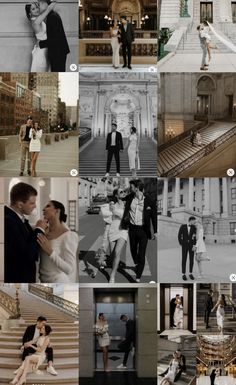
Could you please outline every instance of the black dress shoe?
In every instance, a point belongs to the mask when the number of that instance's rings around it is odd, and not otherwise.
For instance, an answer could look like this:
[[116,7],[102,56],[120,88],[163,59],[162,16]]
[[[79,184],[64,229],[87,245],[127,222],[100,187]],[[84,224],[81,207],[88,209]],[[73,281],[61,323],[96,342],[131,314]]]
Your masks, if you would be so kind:
[[187,281],[187,278],[185,274],[182,276],[182,279],[185,281]]
[[131,70],[132,68],[129,64],[128,68]]
[[208,325],[207,324],[206,329],[209,329],[211,327]]
[[121,67],[124,68],[126,67],[126,64],[125,64]]
[[23,172],[20,172],[19,176],[23,176]]
[[28,175],[30,176],[31,175],[31,171],[28,171]]
[[191,274],[189,274],[189,278],[192,280],[194,280],[195,279],[193,275]]

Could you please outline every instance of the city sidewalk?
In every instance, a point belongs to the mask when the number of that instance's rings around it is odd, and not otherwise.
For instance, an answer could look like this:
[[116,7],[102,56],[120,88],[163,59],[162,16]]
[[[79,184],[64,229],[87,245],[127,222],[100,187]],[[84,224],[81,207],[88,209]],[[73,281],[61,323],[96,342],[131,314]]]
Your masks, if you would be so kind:
[[[71,169],[78,169],[78,137],[74,136],[69,137],[69,138],[59,142],[55,142],[50,145],[46,145],[42,144],[41,151],[38,157],[36,168],[37,176],[41,177],[64,176],[69,177]],[[18,152],[8,154],[8,159],[4,161],[0,161],[0,176],[5,177],[15,177],[19,175],[20,169],[20,146]],[[25,170],[24,175],[28,176],[27,175],[27,169],[25,164]]]
[[219,72],[217,73],[226,72],[236,72],[236,53],[212,54],[212,59],[210,63],[208,71],[200,71],[202,55],[201,53],[171,53],[164,57],[158,64],[158,72],[199,72],[204,73]]

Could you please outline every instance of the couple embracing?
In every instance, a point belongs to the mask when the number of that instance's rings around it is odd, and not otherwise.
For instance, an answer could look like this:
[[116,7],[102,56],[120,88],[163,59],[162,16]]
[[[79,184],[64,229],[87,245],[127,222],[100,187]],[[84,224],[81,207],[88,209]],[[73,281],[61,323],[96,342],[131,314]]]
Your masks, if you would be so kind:
[[77,263],[76,258],[78,243],[78,237],[76,233],[71,231],[66,225],[66,219],[65,208],[62,203],[51,199],[45,206],[43,210],[43,219],[39,219],[33,229],[25,216],[30,215],[36,207],[37,190],[29,184],[19,182],[13,186],[10,192],[10,205],[5,207],[5,238],[4,271],[5,269],[4,281],[14,283],[34,283],[38,281],[36,271],[36,262],[39,262],[39,268],[40,282],[58,282],[62,283],[71,282],[77,282]]
[[131,65],[132,51],[132,44],[134,41],[134,32],[132,23],[128,22],[126,16],[121,16],[121,22],[117,22],[116,20],[112,21],[112,24],[110,28],[111,43],[112,49],[112,64],[115,69],[119,68],[120,62],[120,55],[119,57],[120,45],[122,48],[123,64],[123,68],[127,67],[131,70],[132,69]]

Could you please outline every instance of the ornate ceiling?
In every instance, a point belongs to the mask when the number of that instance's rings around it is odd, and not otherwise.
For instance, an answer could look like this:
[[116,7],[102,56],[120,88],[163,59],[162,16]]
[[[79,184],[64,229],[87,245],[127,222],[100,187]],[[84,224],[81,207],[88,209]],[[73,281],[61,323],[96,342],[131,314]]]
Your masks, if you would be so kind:
[[[87,8],[89,6],[90,11],[95,10],[105,10],[112,9],[112,7],[113,3],[117,0],[81,0],[82,6],[83,6]],[[146,10],[157,9],[157,4],[156,0],[119,0],[119,2],[127,3],[128,5],[132,5],[132,3],[139,3],[141,8]]]

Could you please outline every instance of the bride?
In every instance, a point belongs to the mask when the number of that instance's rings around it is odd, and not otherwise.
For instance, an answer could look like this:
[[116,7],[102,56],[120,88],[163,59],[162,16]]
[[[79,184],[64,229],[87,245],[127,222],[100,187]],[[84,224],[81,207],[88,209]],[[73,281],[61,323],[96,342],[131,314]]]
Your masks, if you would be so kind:
[[119,68],[120,62],[120,58],[119,54],[120,46],[119,38],[120,34],[119,25],[118,27],[117,21],[113,21],[113,22],[110,28],[111,43],[112,49],[112,62],[113,66],[115,69]]
[[39,6],[37,1],[33,1],[31,4],[27,4],[25,7],[26,14],[31,23],[31,26],[34,32],[37,41],[32,52],[32,60],[30,72],[46,72],[50,71],[49,64],[47,48],[39,48],[39,40],[47,40],[47,36],[45,20],[49,13],[54,9],[56,5],[55,1],[51,3],[45,11],[40,14]]
[[136,132],[136,128],[135,127],[131,127],[130,135],[128,139],[128,152],[129,166],[132,173],[132,177],[137,177],[137,170],[140,170],[139,150],[139,138]]
[[177,329],[183,329],[183,308],[181,299],[180,298],[176,300],[176,306],[174,314],[174,324],[176,325]]
[[203,274],[202,267],[202,262],[205,261],[210,261],[210,259],[208,256],[204,257],[203,254],[206,253],[206,248],[204,240],[204,234],[203,227],[200,221],[198,221],[196,225],[196,230],[197,228],[196,234],[196,238],[197,240],[195,248],[195,257],[198,267],[199,271],[199,275],[198,278],[201,279]]
[[217,323],[218,329],[220,332],[220,334],[223,334],[224,322],[225,312],[225,308],[227,304],[226,303],[225,299],[225,295],[221,294],[223,295],[220,295],[217,302],[215,306],[213,307],[212,312],[216,310],[214,309],[218,309],[216,311]]
[[40,255],[40,264],[39,266],[40,282],[49,282],[54,283],[56,282],[65,283],[69,282],[74,283],[78,281],[77,270],[77,261],[78,235],[69,229],[65,224],[67,216],[65,213],[65,208],[63,204],[54,200],[50,200],[43,209],[44,218],[48,221],[48,230],[46,235],[40,234],[38,236],[38,242],[41,248]]
[[174,383],[174,380],[177,373],[178,372],[179,364],[178,356],[176,352],[175,353],[174,351],[172,360],[171,360],[169,365],[167,374],[165,376],[161,382],[160,385],[166,385]]
[[44,325],[40,330],[40,336],[30,342],[32,343],[28,346],[35,350],[35,353],[26,357],[22,365],[19,369],[16,375],[10,384],[17,385],[21,385],[26,384],[26,377],[28,373],[35,372],[37,371],[40,365],[42,365],[46,358],[46,354],[45,352],[47,347],[49,346],[50,342],[49,334],[53,331],[49,325]]

